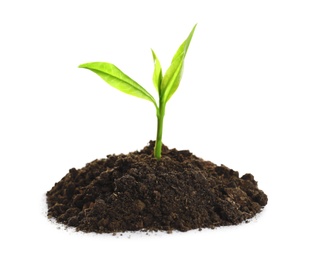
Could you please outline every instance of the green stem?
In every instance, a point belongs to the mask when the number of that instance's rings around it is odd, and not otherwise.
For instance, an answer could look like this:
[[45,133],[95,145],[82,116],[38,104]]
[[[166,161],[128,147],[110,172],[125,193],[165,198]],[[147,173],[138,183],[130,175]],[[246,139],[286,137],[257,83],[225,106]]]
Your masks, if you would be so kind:
[[157,134],[156,141],[154,149],[154,155],[158,160],[161,158],[162,146],[162,138],[163,124],[165,112],[165,105],[160,99],[159,106],[159,107],[157,111]]

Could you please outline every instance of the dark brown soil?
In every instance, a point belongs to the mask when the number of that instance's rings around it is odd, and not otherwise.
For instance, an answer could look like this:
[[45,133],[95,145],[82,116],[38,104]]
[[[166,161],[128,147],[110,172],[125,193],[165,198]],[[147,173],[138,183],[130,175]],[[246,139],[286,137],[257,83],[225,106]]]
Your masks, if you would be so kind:
[[141,230],[148,231],[164,230],[169,231],[175,230],[186,231],[191,229],[212,228],[220,226],[236,225],[252,217],[263,209],[268,199],[264,192],[258,189],[256,182],[252,174],[246,174],[239,178],[239,173],[222,165],[218,166],[209,161],[205,161],[195,156],[188,151],[180,151],[163,146],[163,152],[161,160],[156,160],[153,156],[153,141],[142,150],[130,153],[126,155],[109,155],[106,159],[96,160],[88,164],[83,168],[78,170],[74,168],[70,169],[68,174],[51,189],[47,194],[48,216],[54,218],[59,222],[85,232],[92,232],[103,233]]

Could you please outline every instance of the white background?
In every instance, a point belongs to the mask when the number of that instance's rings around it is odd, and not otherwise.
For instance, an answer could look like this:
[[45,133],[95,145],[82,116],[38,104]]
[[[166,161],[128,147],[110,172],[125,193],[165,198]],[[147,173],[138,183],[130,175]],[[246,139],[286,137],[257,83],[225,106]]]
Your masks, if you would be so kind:
[[[310,186],[311,128],[310,124],[311,50],[311,1],[264,1],[223,1],[173,0],[141,1],[135,0],[91,1],[0,1],[0,187],[1,259],[107,259],[205,259],[310,259]],[[155,50],[164,68],[167,68],[173,55],[196,22],[198,25],[187,55],[183,80],[179,88],[167,105],[163,141],[171,148],[188,149],[198,156],[218,164],[224,164],[243,174],[247,172],[254,174],[259,186],[269,195],[269,203],[262,213],[248,224],[232,227],[172,234],[161,233],[146,235],[134,233],[121,236],[83,234],[58,228],[46,218],[45,193],[73,167],[81,168],[88,162],[112,153],[124,153],[143,148],[156,134],[156,119],[153,105],[147,101],[126,95],[108,86],[95,74],[77,67],[81,62],[106,61],[113,63],[155,95],[151,79],[153,70],[150,48]]]

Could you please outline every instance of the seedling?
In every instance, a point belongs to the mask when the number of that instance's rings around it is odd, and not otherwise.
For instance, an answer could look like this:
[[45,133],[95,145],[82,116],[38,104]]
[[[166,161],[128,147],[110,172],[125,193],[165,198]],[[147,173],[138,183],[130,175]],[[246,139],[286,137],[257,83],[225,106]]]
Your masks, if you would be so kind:
[[78,67],[91,70],[113,87],[123,92],[149,101],[153,103],[156,109],[157,123],[157,132],[156,141],[154,149],[154,155],[157,159],[161,159],[163,122],[165,113],[166,104],[178,88],[182,77],[185,57],[196,27],[195,25],[187,38],[180,46],[174,56],[171,63],[163,77],[162,72],[162,68],[159,60],[152,49],[152,53],[154,64],[153,82],[158,94],[158,104],[152,95],[144,88],[124,73],[113,64],[105,62],[94,62],[82,64]]

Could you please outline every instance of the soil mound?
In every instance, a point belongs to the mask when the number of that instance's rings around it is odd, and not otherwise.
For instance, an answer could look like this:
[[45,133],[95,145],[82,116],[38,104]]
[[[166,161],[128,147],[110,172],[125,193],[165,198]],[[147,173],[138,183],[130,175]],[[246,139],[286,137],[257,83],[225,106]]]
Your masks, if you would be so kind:
[[239,173],[223,165],[218,166],[211,162],[200,159],[186,150],[180,151],[163,146],[162,160],[156,160],[153,156],[154,141],[150,141],[149,145],[142,150],[127,154],[113,155],[108,155],[106,159],[96,160],[78,170],[73,168],[47,193],[48,217],[54,218],[59,222],[85,232],[93,232],[102,233],[143,230],[163,230],[170,231],[174,230],[185,231],[192,229],[209,228],[230,225],[236,225],[252,217],[263,209],[268,200],[266,194],[257,188],[257,184],[252,174],[246,174],[239,178]]

